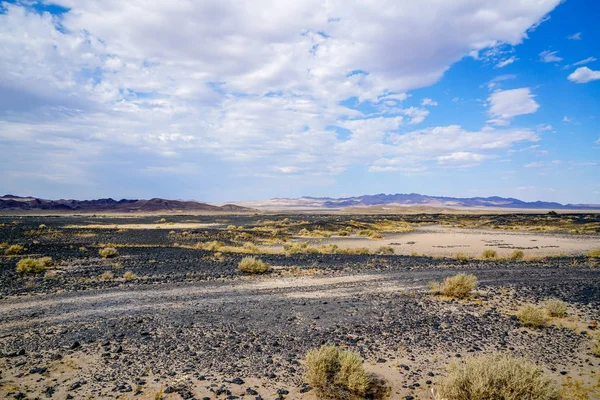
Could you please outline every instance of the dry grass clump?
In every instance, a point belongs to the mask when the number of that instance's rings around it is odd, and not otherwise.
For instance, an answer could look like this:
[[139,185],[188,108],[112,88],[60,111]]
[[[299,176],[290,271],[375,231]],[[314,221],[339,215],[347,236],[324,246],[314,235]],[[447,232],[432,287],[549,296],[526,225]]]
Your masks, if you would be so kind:
[[596,342],[591,351],[594,356],[599,357],[600,357],[600,332],[597,332],[595,336],[596,336]]
[[534,364],[524,359],[516,358],[508,354],[496,353],[492,354],[467,358],[462,362],[456,361],[448,366],[448,375],[440,381],[436,398],[440,400],[491,400],[557,400],[561,398],[558,389],[553,382],[545,378],[541,369]]
[[306,242],[301,242],[299,243],[294,243],[284,244],[283,249],[284,247],[284,251],[288,254],[296,254],[301,253],[312,254],[316,254],[320,251],[316,248],[311,246]]
[[259,274],[268,272],[271,268],[268,264],[259,259],[255,257],[249,256],[251,257],[245,257],[238,263],[238,268],[241,272],[253,274]]
[[118,251],[115,248],[111,247],[105,247],[99,251],[100,256],[106,259],[115,257],[118,255]]
[[52,264],[52,259],[49,257],[44,257],[39,259],[26,258],[22,259],[17,263],[16,268],[16,272],[23,274],[40,274],[46,271],[48,266]]
[[457,298],[463,298],[468,297],[473,289],[477,286],[478,282],[476,275],[460,273],[459,274],[445,278],[442,284],[435,282],[430,283],[430,290],[435,294],[439,293],[445,296]]
[[21,254],[25,249],[22,245],[18,244],[13,244],[15,245],[10,245],[5,251],[5,255],[9,256]]
[[466,254],[460,252],[455,255],[456,260],[462,262],[466,262],[470,259],[469,258]]
[[524,259],[524,252],[520,250],[514,250],[509,257],[510,260],[513,261],[520,261]]
[[587,257],[592,258],[600,258],[600,249],[596,249],[587,253]]
[[497,253],[496,251],[491,249],[487,249],[482,252],[482,258],[487,259],[493,259],[497,257]]
[[536,306],[537,305],[527,304],[518,311],[516,315],[518,319],[524,327],[525,326],[535,328],[540,328],[546,326],[548,319],[548,312],[544,308]]
[[551,298],[553,299],[548,299],[542,304],[543,308],[547,310],[548,314],[553,317],[557,317],[561,318],[566,316],[568,308],[568,306],[565,302],[555,298]]
[[9,244],[6,242],[0,242],[0,248],[3,248],[4,249],[9,247]]
[[199,243],[196,246],[196,247],[203,250],[210,251],[217,251],[222,247],[224,246],[224,243],[217,241],[209,241],[211,242]]
[[137,278],[137,275],[131,271],[127,271],[123,274],[123,278],[127,281],[132,280]]
[[363,398],[369,388],[371,381],[368,375],[362,365],[362,359],[358,354],[347,350],[342,350],[334,346],[321,346],[320,348],[311,350],[306,354],[305,363],[307,369],[306,380],[315,390],[319,398],[326,399],[342,399]]
[[114,274],[110,271],[105,271],[104,273],[100,275],[99,279],[103,281],[113,280],[114,278]]
[[395,254],[395,253],[394,249],[390,246],[381,246],[376,250],[375,254],[384,255],[391,255]]

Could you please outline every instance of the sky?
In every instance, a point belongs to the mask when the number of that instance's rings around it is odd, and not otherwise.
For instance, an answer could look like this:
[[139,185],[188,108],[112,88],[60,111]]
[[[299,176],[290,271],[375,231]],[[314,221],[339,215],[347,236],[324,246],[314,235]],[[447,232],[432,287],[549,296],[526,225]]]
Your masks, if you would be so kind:
[[218,202],[302,196],[342,197],[378,193],[415,193],[457,197],[500,196],[571,203],[600,204],[600,31],[597,20],[600,3],[594,0],[385,0],[364,2],[344,0],[297,1],[175,0],[171,1],[113,0],[0,1],[0,192],[48,198],[168,198]]

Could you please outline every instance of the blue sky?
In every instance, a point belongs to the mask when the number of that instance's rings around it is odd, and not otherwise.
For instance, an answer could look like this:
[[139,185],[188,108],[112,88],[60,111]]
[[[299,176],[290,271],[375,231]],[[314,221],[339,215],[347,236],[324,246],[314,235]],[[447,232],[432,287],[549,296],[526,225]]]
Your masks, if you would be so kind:
[[462,197],[498,195],[523,199],[600,204],[600,34],[595,16],[600,15],[600,4],[588,0],[424,1],[377,1],[355,5],[342,0],[289,2],[260,1],[245,4],[234,1],[174,2],[59,0],[0,2],[0,192],[51,198],[180,198],[214,202],[309,195],[334,197],[378,193],[416,193]]

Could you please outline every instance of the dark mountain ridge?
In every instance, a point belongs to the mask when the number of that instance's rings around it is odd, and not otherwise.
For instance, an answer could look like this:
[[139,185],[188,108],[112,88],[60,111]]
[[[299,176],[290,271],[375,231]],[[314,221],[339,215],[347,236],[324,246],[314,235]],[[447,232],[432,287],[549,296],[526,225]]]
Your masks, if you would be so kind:
[[157,198],[147,200],[129,199],[115,200],[111,198],[107,198],[92,200],[76,200],[70,199],[50,200],[31,197],[23,197],[11,195],[0,196],[0,210],[36,210],[59,211],[84,212],[147,212],[170,211],[204,211],[227,212],[245,212],[252,211],[252,209],[232,204],[227,204],[219,206],[193,201],[170,200]]

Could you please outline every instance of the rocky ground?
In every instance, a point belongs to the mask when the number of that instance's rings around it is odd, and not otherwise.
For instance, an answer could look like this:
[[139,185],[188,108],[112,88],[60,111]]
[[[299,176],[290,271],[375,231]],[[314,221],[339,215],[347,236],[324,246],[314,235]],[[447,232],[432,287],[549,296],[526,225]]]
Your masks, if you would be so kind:
[[[25,218],[0,218],[0,242],[21,243],[26,247],[24,255],[0,258],[0,398],[153,398],[162,390],[165,398],[230,399],[314,399],[314,391],[304,383],[302,358],[308,349],[328,343],[346,346],[362,354],[367,369],[385,381],[390,399],[431,399],[431,392],[450,361],[480,352],[507,351],[532,359],[569,392],[575,382],[587,387],[587,398],[596,398],[592,387],[599,381],[600,359],[591,355],[592,338],[600,318],[600,269],[587,257],[564,257],[525,262],[437,259],[426,257],[312,254],[295,255],[265,254],[259,256],[274,267],[273,273],[256,277],[242,275],[236,268],[242,254],[224,253],[221,259],[206,251],[176,246],[166,229],[65,229],[65,225],[98,223],[95,217]],[[534,330],[522,327],[513,314],[524,303],[538,303],[551,296],[569,303],[568,317],[553,320],[548,327]],[[429,294],[428,283],[459,272],[475,273],[481,283],[473,296],[465,300],[452,300]],[[15,263],[23,256],[54,258],[56,272],[46,277],[20,277],[15,271]],[[249,224],[254,217],[211,217],[193,217],[198,221],[224,224]],[[188,236],[229,240],[219,226],[189,232]],[[106,260],[97,255],[101,243],[120,243],[118,258]],[[135,223],[156,223],[157,216],[136,218]],[[102,224],[123,224],[123,219],[102,219]],[[122,278],[124,271],[131,271],[137,276],[129,281]],[[98,279],[107,270],[115,276],[109,280]]]

